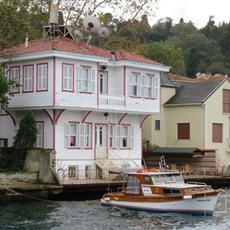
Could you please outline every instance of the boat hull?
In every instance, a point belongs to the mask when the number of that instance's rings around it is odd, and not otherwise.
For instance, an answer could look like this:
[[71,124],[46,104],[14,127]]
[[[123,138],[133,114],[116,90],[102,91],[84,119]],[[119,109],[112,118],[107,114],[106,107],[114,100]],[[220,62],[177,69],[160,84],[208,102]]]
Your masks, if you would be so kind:
[[205,215],[212,216],[214,211],[215,206],[218,198],[218,194],[216,195],[204,196],[200,196],[189,199],[184,199],[183,197],[179,198],[166,199],[165,202],[161,200],[157,202],[155,197],[151,202],[151,198],[144,199],[136,198],[132,197],[132,200],[123,200],[117,197],[113,197],[109,198],[110,197],[105,197],[101,199],[101,205],[106,206],[114,206],[128,209],[132,210],[143,211],[163,213],[167,212],[182,213],[197,215]]

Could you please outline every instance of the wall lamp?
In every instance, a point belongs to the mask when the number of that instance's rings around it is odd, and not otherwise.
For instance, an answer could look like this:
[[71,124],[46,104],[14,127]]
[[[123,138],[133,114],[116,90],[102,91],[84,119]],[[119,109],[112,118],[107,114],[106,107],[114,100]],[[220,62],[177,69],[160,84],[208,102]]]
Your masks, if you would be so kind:
[[106,120],[108,119],[106,118],[110,115],[109,114],[108,112],[104,112],[103,114]]

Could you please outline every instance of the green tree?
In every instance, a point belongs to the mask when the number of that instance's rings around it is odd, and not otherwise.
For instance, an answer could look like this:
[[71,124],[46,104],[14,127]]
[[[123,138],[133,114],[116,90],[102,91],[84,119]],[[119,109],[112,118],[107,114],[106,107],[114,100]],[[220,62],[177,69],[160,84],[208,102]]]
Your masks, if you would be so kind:
[[33,112],[28,112],[20,122],[19,127],[19,129],[15,137],[14,144],[13,142],[13,147],[17,149],[28,149],[26,150],[32,149],[36,141],[37,128],[36,127],[36,122],[32,113]]
[[204,35],[200,33],[193,33],[186,36],[181,40],[180,48],[181,47],[182,48],[184,57],[184,60],[186,64],[187,75],[190,77],[195,77],[196,73],[201,71],[204,72],[200,67],[200,66],[207,71],[208,67],[214,62],[221,61],[223,60],[223,56],[221,53],[220,49],[217,44],[217,42],[211,39],[209,39]]
[[185,74],[185,65],[181,48],[177,48],[165,42],[153,42],[155,43],[151,43],[144,46],[145,48],[139,51],[141,52],[138,52],[144,55],[148,58],[152,59],[172,67],[170,71],[171,72],[176,74],[183,75]]
[[1,66],[0,69],[0,106],[3,108],[7,107],[7,106],[9,103],[8,91],[9,85],[9,81],[8,83],[7,79],[4,75]]
[[196,27],[194,26],[192,22],[186,23],[184,23],[181,19],[180,23],[174,25],[171,30],[171,36],[176,37],[182,38],[198,31]]
[[142,15],[146,13],[150,16],[154,16],[155,11],[156,9],[156,5],[159,0],[134,0],[126,1],[124,5],[124,0],[58,0],[57,2],[58,8],[62,11],[65,16],[66,14],[65,20],[65,24],[70,24],[77,28],[80,24],[82,18],[86,15],[100,15],[106,11],[116,12],[116,17],[121,21],[123,21],[129,17],[129,21],[140,20]]
[[6,5],[4,2],[0,2],[0,50],[9,47],[19,44],[25,41],[26,35],[27,34],[31,40],[43,37],[43,25],[48,24],[48,1],[28,0],[21,1],[13,0],[8,0]]
[[151,36],[150,34],[151,41],[157,41],[155,42],[164,41],[171,35],[172,23],[172,19],[168,17],[158,20],[158,22],[152,27]]

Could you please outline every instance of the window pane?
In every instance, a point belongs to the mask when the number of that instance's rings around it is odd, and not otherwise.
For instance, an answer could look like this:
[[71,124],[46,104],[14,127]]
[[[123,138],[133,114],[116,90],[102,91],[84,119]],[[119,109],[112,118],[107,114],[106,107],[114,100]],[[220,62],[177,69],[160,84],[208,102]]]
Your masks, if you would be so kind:
[[47,64],[40,64],[36,67],[38,68],[37,73],[38,74],[37,79],[38,84],[37,89],[40,90],[46,90],[47,88]]
[[223,112],[226,113],[230,113],[230,90],[228,90],[224,89],[223,92]]
[[23,83],[23,87],[24,91],[31,91],[33,90],[32,86],[33,80],[33,66],[25,66],[24,69]]
[[155,120],[155,130],[160,130],[160,120]]
[[66,90],[73,91],[73,65],[67,64],[69,65],[65,64],[63,66],[63,89]]
[[79,81],[80,79],[80,90],[83,91],[89,92],[91,90],[90,87],[91,83],[90,85],[91,78],[90,77],[91,72],[91,68],[86,67],[82,67],[81,70],[81,75]]
[[133,96],[140,96],[140,74],[136,73],[132,73],[130,76],[130,90],[131,88],[130,94]]
[[39,123],[39,121],[36,125],[37,129],[36,139],[35,148],[43,148],[43,123]]
[[140,192],[140,181],[138,180],[139,179],[133,176],[129,176],[128,178],[127,187],[126,193],[135,194],[139,194]]
[[14,82],[13,83],[10,87],[10,92],[12,93],[21,91],[19,89],[19,84],[20,84],[19,80],[20,74],[19,67],[14,67],[10,68],[10,80]]

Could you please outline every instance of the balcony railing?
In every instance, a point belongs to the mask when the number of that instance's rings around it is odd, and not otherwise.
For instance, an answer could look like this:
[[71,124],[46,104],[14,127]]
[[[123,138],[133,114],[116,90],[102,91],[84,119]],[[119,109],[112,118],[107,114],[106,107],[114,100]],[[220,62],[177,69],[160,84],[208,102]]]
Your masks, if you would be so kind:
[[111,109],[111,106],[116,107],[124,107],[125,105],[125,98],[124,96],[120,96],[104,95],[99,95],[99,106],[106,106],[104,107],[109,106]]

